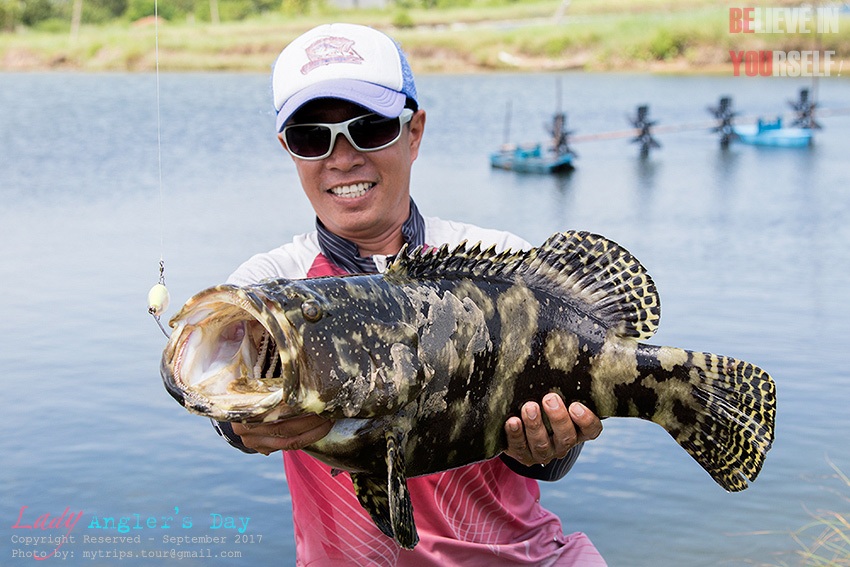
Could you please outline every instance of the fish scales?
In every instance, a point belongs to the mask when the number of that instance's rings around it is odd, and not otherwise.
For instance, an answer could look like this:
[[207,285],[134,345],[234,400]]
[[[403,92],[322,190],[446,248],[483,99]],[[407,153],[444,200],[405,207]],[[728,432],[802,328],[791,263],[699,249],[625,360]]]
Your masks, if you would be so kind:
[[[660,319],[660,302],[653,282],[641,264],[617,243],[583,231],[553,234],[541,247],[519,252],[461,246],[402,251],[384,274],[296,280],[273,280],[246,287],[219,286],[198,294],[170,321],[175,330],[163,355],[162,373],[167,390],[189,410],[223,421],[269,421],[292,415],[315,413],[337,420],[328,435],[304,450],[351,476],[358,499],[382,531],[408,549],[419,541],[405,479],[450,469],[494,457],[506,448],[504,424],[525,402],[555,391],[567,402],[580,401],[601,417],[636,417],[659,423],[725,490],[740,491],[757,477],[774,437],[775,385],[767,373],[754,365],[728,357],[642,343],[653,336]],[[277,350],[279,361],[264,354],[270,348]]]

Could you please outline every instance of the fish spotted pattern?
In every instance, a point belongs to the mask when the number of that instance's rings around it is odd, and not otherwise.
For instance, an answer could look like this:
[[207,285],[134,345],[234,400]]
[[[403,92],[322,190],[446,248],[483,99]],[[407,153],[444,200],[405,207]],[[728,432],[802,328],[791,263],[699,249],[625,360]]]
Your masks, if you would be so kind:
[[191,412],[227,421],[270,421],[293,415],[316,413],[336,420],[329,434],[304,450],[351,477],[359,500],[381,530],[403,547],[412,548],[419,541],[405,478],[447,470],[494,457],[506,448],[504,422],[526,402],[555,391],[567,402],[580,401],[601,417],[637,417],[658,423],[727,491],[742,491],[758,474],[773,440],[776,402],[774,381],[755,365],[728,357],[642,343],[653,336],[660,319],[660,304],[654,283],[639,262],[618,244],[585,231],[553,234],[542,246],[521,252],[482,250],[480,246],[403,251],[383,274],[330,277],[307,280],[268,280],[252,286],[218,286],[195,295],[171,321],[174,331],[163,355],[162,374],[168,392]]

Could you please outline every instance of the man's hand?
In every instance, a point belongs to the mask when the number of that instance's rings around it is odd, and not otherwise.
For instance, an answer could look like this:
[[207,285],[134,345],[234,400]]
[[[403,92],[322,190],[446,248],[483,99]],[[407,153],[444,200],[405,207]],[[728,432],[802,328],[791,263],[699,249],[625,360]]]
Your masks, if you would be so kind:
[[597,438],[602,430],[602,424],[599,418],[579,402],[572,403],[568,409],[561,398],[555,392],[544,396],[542,405],[552,427],[553,435],[549,435],[541,417],[540,406],[534,402],[527,402],[521,409],[522,420],[518,417],[510,417],[505,423],[508,445],[505,453],[524,465],[529,466],[533,464],[547,464],[554,459],[565,457],[570,450],[579,443]]
[[249,448],[266,455],[279,450],[298,450],[315,442],[327,435],[333,425],[332,421],[314,414],[310,414],[268,423],[252,424],[233,423],[233,432],[240,436],[244,445]]

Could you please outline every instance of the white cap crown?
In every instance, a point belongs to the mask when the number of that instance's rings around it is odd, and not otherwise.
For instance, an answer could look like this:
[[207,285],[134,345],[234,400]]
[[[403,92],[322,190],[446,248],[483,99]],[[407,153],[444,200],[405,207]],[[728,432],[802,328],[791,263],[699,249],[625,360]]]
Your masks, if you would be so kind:
[[388,117],[398,116],[404,107],[407,97],[416,101],[416,92],[412,73],[403,52],[390,37],[372,28],[353,24],[338,23],[319,26],[298,37],[281,52],[274,66],[272,84],[278,131],[298,108],[311,100],[319,98],[339,98],[353,102]]

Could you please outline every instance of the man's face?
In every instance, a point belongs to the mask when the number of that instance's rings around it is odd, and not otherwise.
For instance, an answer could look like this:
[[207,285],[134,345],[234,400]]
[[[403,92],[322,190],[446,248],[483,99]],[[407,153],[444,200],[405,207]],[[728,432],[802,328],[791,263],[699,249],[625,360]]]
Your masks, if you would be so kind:
[[[314,162],[293,157],[303,188],[318,217],[330,231],[361,245],[383,239],[399,229],[409,214],[409,189],[411,166],[416,158],[424,129],[425,113],[421,110],[415,113],[408,125],[403,126],[400,139],[394,144],[381,150],[370,152],[361,152],[355,149],[343,135],[337,136],[332,153],[326,158]],[[337,99],[318,99],[300,108],[288,123],[336,123],[370,113],[360,106]],[[399,250],[381,250],[380,253],[391,254]],[[280,143],[286,147],[283,137],[279,135]]]

